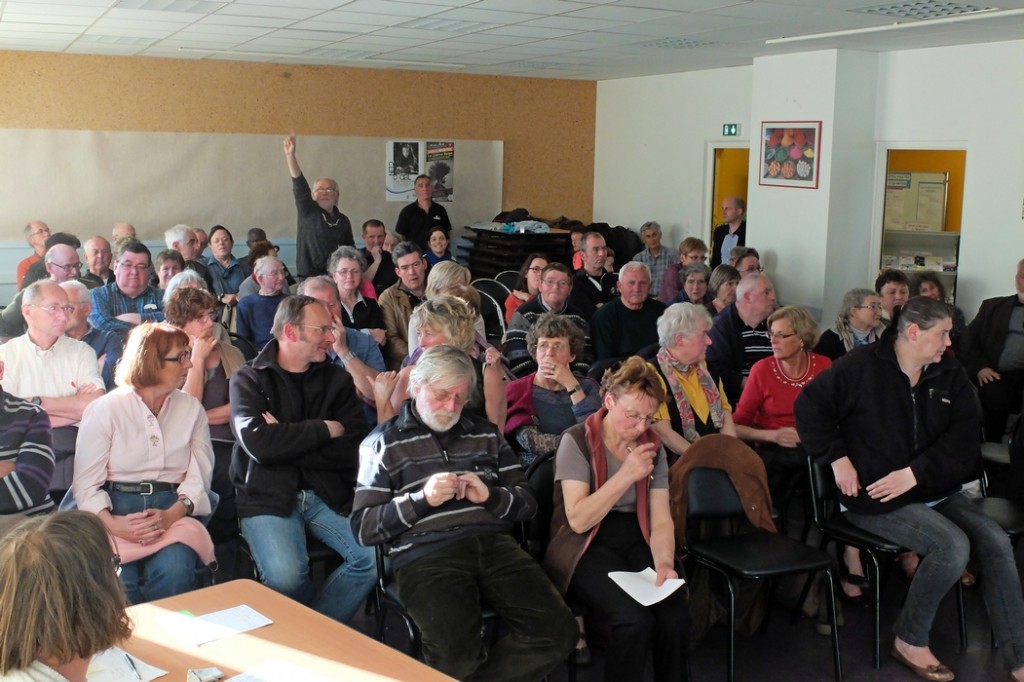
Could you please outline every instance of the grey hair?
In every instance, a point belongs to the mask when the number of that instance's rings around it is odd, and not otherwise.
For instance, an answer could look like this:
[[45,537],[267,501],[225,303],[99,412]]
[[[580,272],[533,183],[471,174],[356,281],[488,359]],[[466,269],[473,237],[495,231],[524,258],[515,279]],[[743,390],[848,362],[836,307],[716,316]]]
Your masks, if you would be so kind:
[[307,306],[315,304],[320,305],[318,300],[308,296],[300,295],[291,295],[283,299],[278,306],[272,325],[271,332],[275,339],[281,340],[285,325],[289,324],[296,326],[302,323],[305,315],[304,311]]
[[44,289],[51,287],[59,288],[59,284],[50,279],[42,279],[34,282],[25,289],[22,299],[22,305],[32,305],[44,296]]
[[331,274],[335,272],[341,259],[348,259],[356,261],[359,265],[361,272],[365,272],[368,266],[366,258],[359,250],[354,247],[346,245],[340,246],[330,255],[327,266],[327,272]]
[[658,235],[662,234],[662,229],[660,225],[657,221],[648,221],[643,224],[640,229],[641,234],[647,230],[654,230]]
[[255,274],[262,274],[265,268],[275,262],[279,263],[283,262],[278,257],[267,255],[261,257],[255,262],[253,270]]
[[421,387],[432,385],[444,388],[453,386],[461,381],[468,380],[470,392],[476,387],[477,375],[473,362],[467,354],[451,346],[445,345],[428,348],[422,353],[411,371],[409,379],[410,394],[416,394]]
[[946,303],[922,296],[916,296],[909,299],[903,306],[898,308],[894,321],[901,336],[911,324],[916,324],[923,330],[928,330],[943,319],[950,319],[954,316],[952,307]]
[[187,233],[192,231],[193,228],[184,224],[178,224],[165,231],[164,236],[167,249],[171,249],[174,242],[178,242],[180,243],[186,240]]
[[413,254],[423,257],[423,253],[419,245],[414,242],[408,241],[403,241],[397,244],[396,244],[392,252],[392,259],[396,266],[399,259],[408,255]]
[[849,320],[851,309],[862,305],[868,297],[877,297],[878,295],[875,291],[865,288],[855,288],[845,293],[842,300],[838,316],[844,320]]
[[604,237],[600,232],[594,231],[590,231],[584,233],[581,239],[580,246],[581,251],[587,250],[586,249],[590,240],[595,237],[600,237],[603,241]]
[[703,274],[704,278],[705,284],[709,284],[710,278],[712,274],[711,268],[702,262],[695,262],[683,267],[680,271],[679,276],[680,284],[685,283],[686,279],[692,274]]
[[664,348],[673,347],[675,343],[675,338],[678,334],[689,338],[697,332],[700,322],[704,322],[708,328],[712,323],[712,317],[704,306],[691,303],[676,303],[669,306],[659,318],[657,322],[657,330],[659,338],[659,345]]
[[89,292],[89,288],[79,280],[68,280],[59,284],[64,289],[69,291],[74,290],[77,294],[79,299],[83,299],[91,302],[91,295]]
[[629,261],[620,268],[619,274],[619,278],[622,279],[628,270],[642,270],[649,281],[653,280],[649,267],[644,263],[637,261]]
[[320,275],[319,276],[311,277],[305,279],[299,284],[297,292],[299,295],[310,296],[310,291],[325,290],[330,290],[334,292],[336,299],[338,294],[336,285],[327,275]]
[[202,276],[195,271],[190,269],[186,269],[181,272],[174,275],[168,283],[163,295],[163,303],[165,306],[176,289],[187,283],[193,283],[198,284],[201,289],[206,290],[206,283]]

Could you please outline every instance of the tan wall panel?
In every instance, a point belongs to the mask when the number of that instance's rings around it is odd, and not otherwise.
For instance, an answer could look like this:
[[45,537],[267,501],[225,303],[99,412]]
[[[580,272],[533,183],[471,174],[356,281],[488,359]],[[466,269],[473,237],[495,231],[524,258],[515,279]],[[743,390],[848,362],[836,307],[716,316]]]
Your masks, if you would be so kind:
[[[522,206],[543,217],[570,216],[589,222],[592,208],[596,84],[591,82],[238,62],[109,57],[0,51],[0,128],[282,134],[291,131],[304,135],[500,140],[504,141],[503,208]],[[14,238],[10,227],[4,226],[0,237]]]

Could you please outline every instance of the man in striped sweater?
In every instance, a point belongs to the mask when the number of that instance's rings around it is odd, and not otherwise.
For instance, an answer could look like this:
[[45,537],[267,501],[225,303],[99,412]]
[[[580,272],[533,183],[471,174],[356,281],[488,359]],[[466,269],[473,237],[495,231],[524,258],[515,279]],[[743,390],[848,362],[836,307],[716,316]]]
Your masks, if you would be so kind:
[[[46,512],[52,509],[54,504],[49,494],[50,483],[54,468],[54,457],[51,447],[51,430],[49,418],[41,407],[5,392],[0,386],[0,537],[27,515]],[[0,361],[0,380],[2,380],[4,364]]]
[[[539,565],[520,547],[508,532],[514,523],[533,517],[538,504],[515,455],[499,431],[490,422],[461,413],[477,379],[473,364],[465,354],[447,345],[425,350],[412,371],[408,387],[413,398],[404,403],[399,415],[380,425],[361,443],[359,472],[351,522],[361,545],[383,544],[392,563],[402,603],[420,630],[426,662],[456,679],[540,679],[573,650],[578,634],[574,618]],[[509,628],[509,635],[489,649],[481,637],[481,600],[498,612]]]

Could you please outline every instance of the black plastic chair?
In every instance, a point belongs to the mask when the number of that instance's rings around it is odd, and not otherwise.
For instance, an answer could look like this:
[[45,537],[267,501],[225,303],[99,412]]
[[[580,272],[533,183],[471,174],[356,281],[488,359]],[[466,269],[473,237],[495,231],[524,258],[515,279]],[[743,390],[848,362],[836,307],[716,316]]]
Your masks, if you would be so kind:
[[491,296],[483,291],[478,291],[481,299],[481,314],[483,318],[485,327],[485,335],[487,339],[492,345],[499,346],[506,330],[506,326],[504,318],[503,307]]
[[[814,524],[822,535],[822,547],[829,540],[858,548],[868,555],[870,561],[866,566],[871,589],[873,625],[873,667],[878,670],[881,661],[880,640],[880,604],[882,587],[889,573],[880,568],[885,564],[879,558],[888,555],[894,557],[907,549],[900,545],[862,529],[849,522],[844,514],[840,512],[838,502],[839,492],[830,468],[821,465],[808,458],[809,483]],[[962,586],[958,580],[956,586],[956,595],[961,651],[967,648],[967,635]],[[800,604],[807,596],[805,587]]]
[[[716,537],[691,541],[693,533],[687,532],[685,548],[689,558],[723,576],[729,591],[728,656],[727,679],[732,682],[735,676],[734,656],[736,612],[734,579],[761,580],[797,574],[810,574],[824,570],[829,586],[829,608],[835,680],[842,682],[842,668],[836,619],[834,561],[829,554],[784,535],[756,530],[749,533]],[[688,527],[705,520],[746,518],[743,505],[727,473],[720,469],[697,467],[690,472],[687,482],[687,517]]]
[[493,278],[507,288],[510,292],[514,289],[519,277],[519,271],[509,270],[499,272]]
[[240,351],[247,362],[253,359],[257,356],[258,352],[255,346],[248,340],[230,331],[229,335],[232,345]]

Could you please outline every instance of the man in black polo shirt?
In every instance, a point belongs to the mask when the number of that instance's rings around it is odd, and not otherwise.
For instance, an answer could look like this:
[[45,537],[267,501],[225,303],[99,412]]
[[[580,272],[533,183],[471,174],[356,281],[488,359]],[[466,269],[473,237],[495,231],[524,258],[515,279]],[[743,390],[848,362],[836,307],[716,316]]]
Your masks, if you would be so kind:
[[383,249],[384,242],[386,237],[386,229],[384,223],[376,219],[369,219],[362,226],[362,238],[365,246],[360,250],[367,259],[367,267],[362,277],[372,282],[378,296],[387,288],[395,283],[398,278],[394,268],[394,264],[391,253]]
[[582,311],[588,324],[597,309],[616,295],[618,276],[605,270],[605,262],[607,255],[607,246],[604,238],[599,232],[588,232],[582,237],[580,251],[583,255],[583,267],[575,272],[570,302]]
[[297,214],[296,265],[298,278],[303,278],[325,274],[328,257],[339,245],[355,246],[349,218],[338,209],[338,183],[329,177],[316,180],[312,192],[300,168],[295,155],[296,139],[293,134],[284,139],[283,148],[292,181]]

